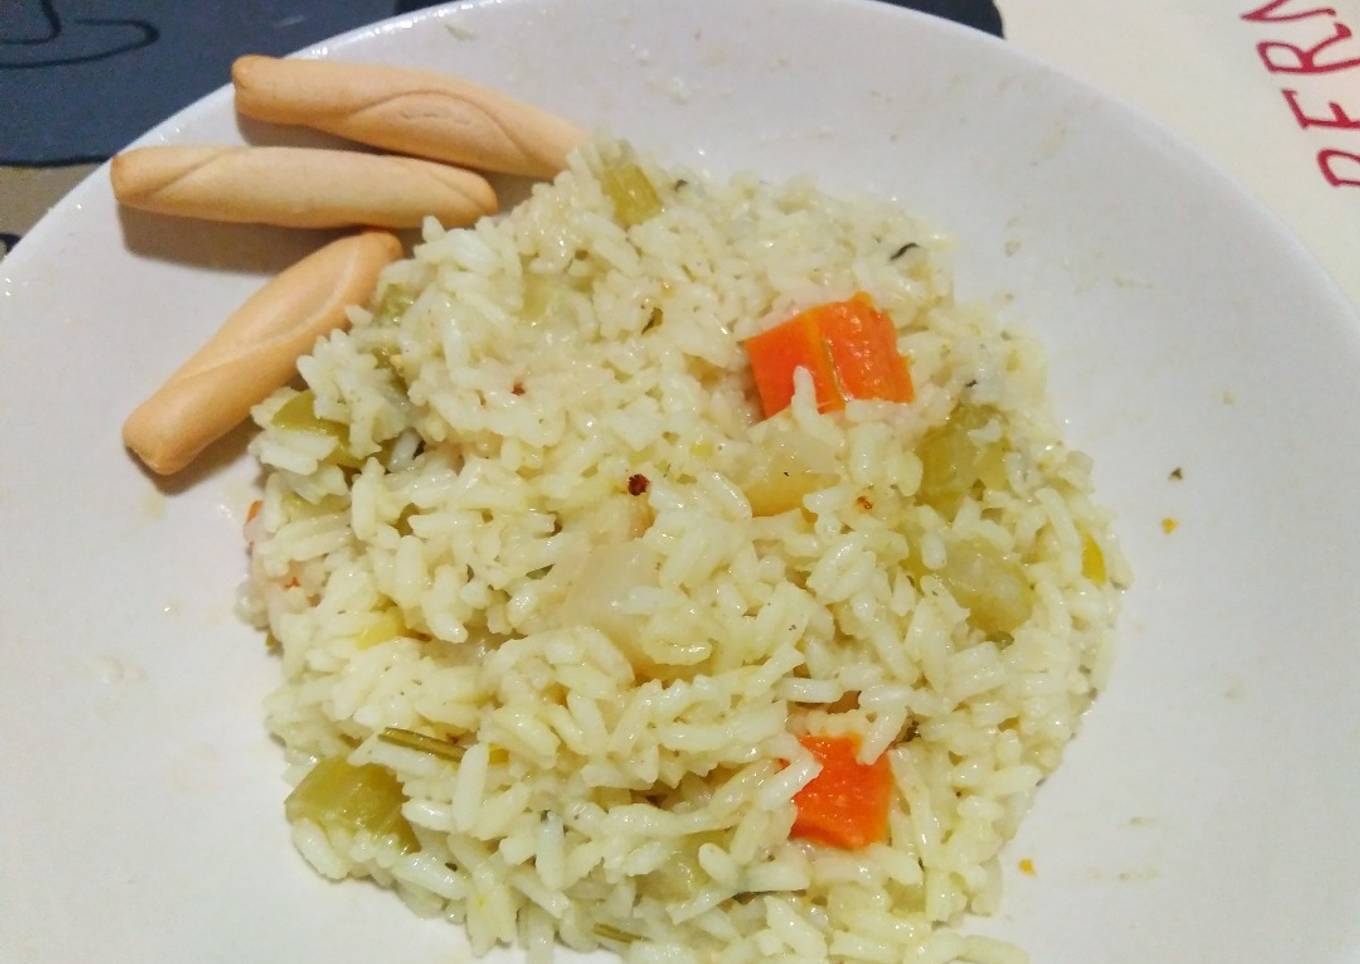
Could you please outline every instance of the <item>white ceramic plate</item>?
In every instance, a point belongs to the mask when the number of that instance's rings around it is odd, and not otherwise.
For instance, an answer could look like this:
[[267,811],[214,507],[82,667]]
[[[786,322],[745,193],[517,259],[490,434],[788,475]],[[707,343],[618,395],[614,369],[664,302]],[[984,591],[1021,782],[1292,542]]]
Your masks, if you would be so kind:
[[[1360,321],[1297,243],[1220,174],[1131,111],[980,34],[881,5],[847,0],[504,1],[414,14],[315,48],[312,54],[455,70],[629,138],[666,158],[723,172],[751,167],[772,178],[810,170],[829,188],[895,195],[958,237],[960,292],[997,301],[1006,318],[1036,330],[1050,349],[1052,388],[1073,440],[1096,456],[1098,492],[1113,507],[1138,580],[1128,599],[1117,672],[1007,856],[1004,911],[979,927],[1026,944],[1036,962],[1360,961],[1360,721],[1360,608],[1354,605],[1360,520],[1352,487],[1360,476]],[[230,603],[245,562],[239,527],[255,475],[239,432],[188,478],[162,485],[141,473],[119,444],[121,418],[261,280],[316,242],[302,233],[178,222],[117,212],[102,170],[74,192],[0,266],[0,422],[5,447],[0,482],[0,959],[26,961],[448,961],[464,941],[457,927],[415,919],[389,894],[363,884],[326,885],[292,852],[281,810],[281,755],[262,730],[260,702],[277,675],[256,634],[233,621]],[[229,95],[221,90],[151,131],[143,143],[238,141]],[[1034,879],[1014,871],[1021,856],[1034,860]]]

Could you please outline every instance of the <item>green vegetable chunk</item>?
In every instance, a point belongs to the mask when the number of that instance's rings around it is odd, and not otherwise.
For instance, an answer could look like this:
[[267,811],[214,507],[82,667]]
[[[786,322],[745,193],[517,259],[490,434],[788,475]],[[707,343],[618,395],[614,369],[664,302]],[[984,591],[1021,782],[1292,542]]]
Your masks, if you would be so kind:
[[986,426],[992,416],[987,410],[971,406],[960,406],[944,425],[930,431],[918,446],[917,453],[922,462],[923,470],[918,499],[950,519],[989,468],[994,475],[998,467],[989,464],[998,460],[992,450],[995,446],[979,445],[968,434]]
[[613,204],[619,221],[626,227],[632,227],[653,217],[662,210],[662,203],[655,189],[641,168],[632,162],[605,168],[601,175],[602,186]]
[[408,291],[393,284],[387,288],[374,310],[374,324],[388,324],[406,312],[414,302],[414,298]]
[[340,829],[352,834],[361,831],[377,836],[395,836],[406,853],[419,849],[412,827],[401,814],[401,807],[406,799],[399,781],[389,769],[373,763],[355,767],[341,757],[329,757],[317,763],[285,800],[285,813],[290,822],[309,820],[324,829]]
[[271,421],[274,426],[280,428],[318,433],[328,435],[336,441],[335,447],[325,461],[347,468],[361,468],[365,460],[353,454],[348,445],[348,428],[342,423],[318,417],[314,409],[315,395],[309,388],[295,395],[276,411]]

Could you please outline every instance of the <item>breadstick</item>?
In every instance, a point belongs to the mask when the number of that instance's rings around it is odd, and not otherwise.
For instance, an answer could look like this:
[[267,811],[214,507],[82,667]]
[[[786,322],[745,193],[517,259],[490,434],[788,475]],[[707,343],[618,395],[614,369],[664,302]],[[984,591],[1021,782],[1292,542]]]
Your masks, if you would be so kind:
[[195,355],[179,368],[161,388],[130,415],[123,427],[123,441],[154,471],[165,476],[184,468],[206,447],[245,419],[252,407],[295,376],[297,357],[310,350],[320,335],[348,324],[345,307],[368,300],[382,268],[402,254],[399,239],[385,232],[368,232],[336,240],[287,269],[248,299]]
[[504,95],[459,78],[425,71],[379,66],[247,55],[236,60],[232,70],[237,110],[246,116],[275,123],[307,126],[381,148],[494,171],[549,178],[565,166],[567,155],[587,137],[570,123]]
[[158,213],[220,221],[312,228],[360,225],[398,228],[419,226],[425,215],[434,215],[445,227],[464,226],[496,210],[496,197],[490,185],[477,173],[411,158],[348,151],[276,147],[166,147],[137,148],[114,157],[110,171],[115,196],[122,204]]

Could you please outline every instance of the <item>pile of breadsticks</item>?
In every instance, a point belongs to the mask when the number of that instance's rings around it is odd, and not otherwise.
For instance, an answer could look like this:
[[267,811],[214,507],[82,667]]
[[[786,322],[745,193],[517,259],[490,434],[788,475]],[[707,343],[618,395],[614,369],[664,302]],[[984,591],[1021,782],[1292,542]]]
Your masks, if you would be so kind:
[[[115,156],[110,167],[113,190],[119,203],[159,214],[300,228],[415,228],[429,214],[448,227],[465,226],[498,209],[494,189],[480,174],[468,169],[551,178],[586,135],[569,123],[501,94],[457,78],[423,71],[330,62],[243,56],[232,67],[236,109],[244,116],[279,124],[306,126],[398,154],[378,154],[352,150],[242,146],[170,146],[137,148]],[[294,377],[297,358],[312,348],[318,336],[348,323],[346,308],[369,300],[382,268],[402,254],[401,242],[391,233],[369,230],[334,241],[282,272],[235,311],[218,332],[124,422],[123,441],[155,472],[168,475],[185,467],[205,448],[246,418],[252,406]]]

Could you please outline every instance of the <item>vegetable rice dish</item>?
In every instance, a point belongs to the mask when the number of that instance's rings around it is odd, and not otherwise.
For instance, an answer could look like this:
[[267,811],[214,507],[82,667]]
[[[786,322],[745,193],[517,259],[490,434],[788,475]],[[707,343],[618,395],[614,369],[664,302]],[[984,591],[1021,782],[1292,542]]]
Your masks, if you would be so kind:
[[631,961],[1025,961],[1019,949],[960,930],[963,913],[991,914],[1000,903],[1001,853],[1107,675],[1120,588],[1130,580],[1105,512],[1092,499],[1089,459],[1065,446],[1047,403],[1039,344],[953,298],[946,242],[888,201],[829,197],[805,179],[773,187],[748,174],[725,181],[661,167],[618,141],[594,140],[575,151],[568,168],[505,215],[450,232],[428,219],[413,257],[386,267],[371,305],[297,361],[306,388],[284,387],[254,409],[265,491],[246,528],[252,555],[240,606],[278,651],[284,680],[266,702],[267,724],[285,747],[292,790],[284,805],[298,851],[326,878],[368,878],[395,891],[415,912],[463,923],[475,954],[505,943],[543,962],[557,946],[617,951]]

